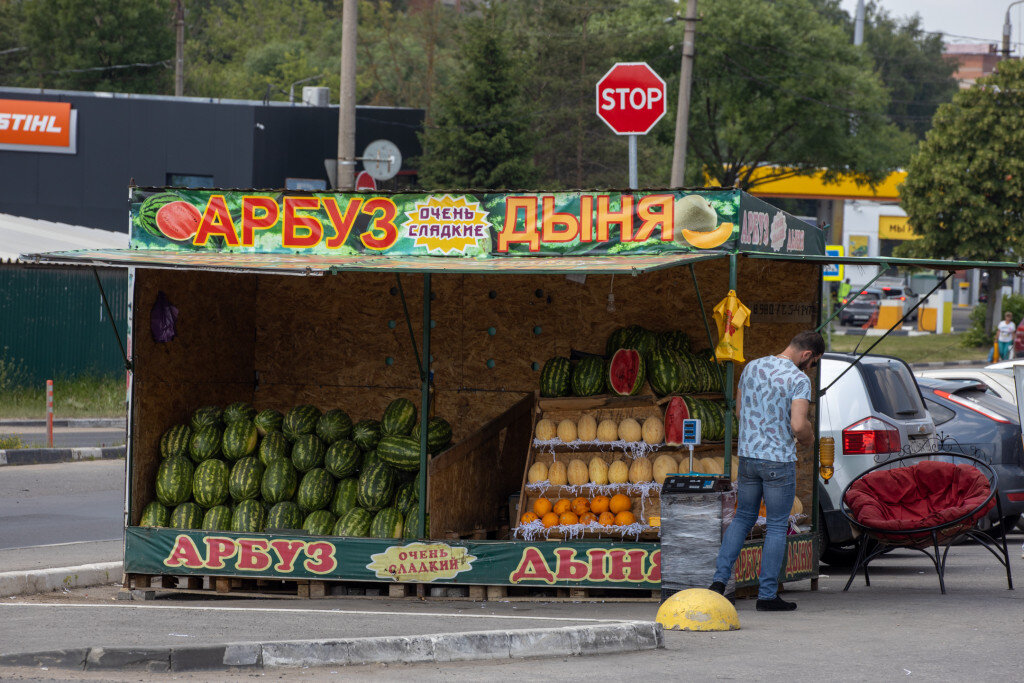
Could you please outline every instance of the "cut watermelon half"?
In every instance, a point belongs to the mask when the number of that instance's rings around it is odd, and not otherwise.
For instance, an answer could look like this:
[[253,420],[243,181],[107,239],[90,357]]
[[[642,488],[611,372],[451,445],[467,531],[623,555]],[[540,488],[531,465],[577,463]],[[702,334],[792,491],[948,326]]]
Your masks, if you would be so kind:
[[675,395],[669,402],[666,407],[664,420],[665,438],[666,445],[675,446],[681,446],[683,441],[683,421],[690,417],[689,409],[683,398]]
[[161,233],[172,240],[183,241],[192,238],[198,230],[201,219],[200,211],[190,203],[185,201],[174,201],[163,206],[156,212],[156,224]]
[[632,349],[620,349],[614,353],[608,367],[608,385],[614,393],[622,396],[639,394],[645,379],[645,371],[643,358],[639,351]]

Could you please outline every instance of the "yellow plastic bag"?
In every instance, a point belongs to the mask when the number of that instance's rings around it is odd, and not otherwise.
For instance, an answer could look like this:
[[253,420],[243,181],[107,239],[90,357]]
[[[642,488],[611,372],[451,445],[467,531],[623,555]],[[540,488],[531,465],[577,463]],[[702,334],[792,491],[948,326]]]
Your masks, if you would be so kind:
[[743,356],[743,327],[750,327],[750,309],[741,303],[734,289],[730,290],[725,298],[715,306],[713,313],[718,330],[719,340],[715,349],[715,356],[718,361],[746,362]]

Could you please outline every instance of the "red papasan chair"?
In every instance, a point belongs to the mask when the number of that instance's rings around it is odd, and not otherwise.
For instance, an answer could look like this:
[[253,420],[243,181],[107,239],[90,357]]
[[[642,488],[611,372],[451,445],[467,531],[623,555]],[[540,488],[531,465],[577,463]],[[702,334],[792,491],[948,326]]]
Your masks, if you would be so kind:
[[[944,571],[950,546],[965,535],[979,542],[996,557],[1006,569],[1008,588],[1013,589],[1004,525],[999,525],[1001,537],[995,539],[975,526],[995,506],[1002,520],[1002,512],[997,493],[997,474],[985,461],[957,453],[941,452],[897,458],[868,469],[849,484],[842,494],[842,512],[856,529],[860,530],[858,556],[844,591],[849,589],[858,571],[863,567],[866,585],[870,585],[868,565],[874,559],[896,548],[918,549],[932,560],[938,574],[941,593],[945,594]],[[955,458],[954,462],[935,460],[936,456]],[[946,545],[940,557],[939,545]],[[900,465],[916,459],[914,464]]]

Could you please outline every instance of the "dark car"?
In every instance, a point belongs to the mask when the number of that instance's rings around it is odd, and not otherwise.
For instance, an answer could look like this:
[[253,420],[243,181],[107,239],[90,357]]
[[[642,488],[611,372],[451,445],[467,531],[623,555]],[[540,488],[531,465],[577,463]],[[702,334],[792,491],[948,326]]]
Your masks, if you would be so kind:
[[[848,307],[843,309],[839,316],[840,325],[862,324],[868,321],[871,316],[876,313],[883,296],[881,289],[870,288],[862,290],[852,301]],[[848,299],[844,298],[838,303],[845,304]],[[850,299],[856,292],[851,292]]]
[[934,421],[940,450],[964,453],[980,459],[992,465],[998,476],[999,494],[1005,527],[1010,530],[1019,521],[1024,510],[1024,450],[1018,413],[1015,405],[986,392],[984,385],[970,381],[939,380],[921,377],[918,381],[926,406]]

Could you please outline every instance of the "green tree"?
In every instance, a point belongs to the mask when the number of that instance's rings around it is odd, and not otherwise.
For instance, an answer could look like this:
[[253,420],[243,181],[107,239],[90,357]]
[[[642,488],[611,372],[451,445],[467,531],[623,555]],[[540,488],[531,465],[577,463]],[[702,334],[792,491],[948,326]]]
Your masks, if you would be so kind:
[[[1024,60],[1001,61],[996,74],[979,80],[972,88],[959,91],[950,102],[939,107],[931,129],[910,162],[907,180],[900,188],[901,202],[914,229],[922,237],[905,247],[914,255],[975,260],[1016,260],[1024,251],[1024,88]],[[990,269],[988,283],[989,293],[985,323],[986,332],[994,330],[994,317],[1002,280],[1002,271]]]
[[[688,147],[700,164],[687,164],[695,175],[702,168],[722,184],[751,188],[764,180],[811,173],[825,168],[826,178],[851,171],[862,182],[878,182],[907,157],[913,138],[899,129],[887,118],[888,95],[865,50],[853,46],[841,27],[816,10],[810,0],[778,0],[774,2],[750,2],[746,0],[721,0],[704,4],[698,31]],[[758,180],[751,177],[756,167],[765,163],[791,168]]]
[[459,54],[463,69],[455,78],[453,84],[435,99],[435,124],[420,134],[424,152],[420,165],[420,183],[427,187],[500,189],[532,187],[538,176],[532,160],[532,131],[529,111],[524,105],[519,82],[520,71],[503,27],[503,8],[485,10],[482,15],[465,21],[460,36]]

